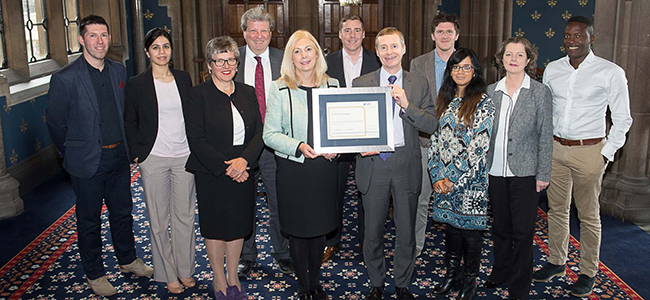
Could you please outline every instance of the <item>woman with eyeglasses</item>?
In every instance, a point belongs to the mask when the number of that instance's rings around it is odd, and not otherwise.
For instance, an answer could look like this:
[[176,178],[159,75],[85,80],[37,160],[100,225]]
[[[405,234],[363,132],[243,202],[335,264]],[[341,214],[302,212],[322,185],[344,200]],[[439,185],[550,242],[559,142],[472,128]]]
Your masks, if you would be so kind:
[[[204,48],[208,69],[211,75],[207,81],[190,90],[190,101],[186,111],[186,124],[190,148],[192,152],[186,166],[195,174],[201,236],[205,238],[206,250],[213,273],[213,286],[216,300],[246,300],[247,295],[240,283],[237,273],[238,262],[245,237],[252,233],[254,221],[254,210],[256,191],[254,176],[249,172],[254,167],[263,148],[262,135],[262,123],[254,88],[234,81],[239,55],[238,45],[231,37],[225,36],[211,39]],[[226,273],[224,274],[224,255]]]
[[169,293],[176,294],[183,292],[183,287],[190,288],[195,286],[195,281],[192,277],[195,269],[195,232],[194,228],[195,212],[195,187],[194,176],[184,168],[190,154],[184,122],[183,109],[189,100],[188,92],[192,85],[191,79],[188,73],[170,68],[172,53],[172,38],[163,28],[154,28],[146,34],[144,40],[145,52],[150,61],[150,68],[141,74],[130,79],[126,87],[125,114],[124,118],[125,130],[131,158],[139,166],[145,198],[146,207],[149,218],[152,260],[154,269],[154,281],[165,282]]
[[[494,113],[494,108],[491,100],[486,94],[486,85],[478,58],[472,50],[461,47],[449,58],[437,100],[436,115],[439,120],[438,127],[431,138],[429,169],[434,190],[433,211],[433,220],[446,224],[445,236],[446,254],[446,274],[443,282],[435,287],[433,292],[438,295],[444,295],[455,288],[460,290],[457,299],[467,300],[473,299],[476,293],[483,239],[482,231],[487,229],[488,179],[486,156],[490,143]],[[464,264],[461,273],[461,260]]]

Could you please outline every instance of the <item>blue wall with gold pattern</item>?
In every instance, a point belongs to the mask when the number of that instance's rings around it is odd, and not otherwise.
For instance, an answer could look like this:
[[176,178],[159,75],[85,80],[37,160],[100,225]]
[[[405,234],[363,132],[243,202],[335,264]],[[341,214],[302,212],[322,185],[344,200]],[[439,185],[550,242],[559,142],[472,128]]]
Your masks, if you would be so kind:
[[550,62],[566,55],[563,45],[563,35],[566,22],[570,17],[581,15],[588,17],[593,20],[595,8],[595,0],[513,0],[513,17],[512,36],[522,36],[530,40],[532,44],[538,48],[539,55],[538,62],[538,67],[544,68]]
[[0,97],[0,102],[2,106],[0,113],[0,117],[2,121],[2,131],[5,149],[5,161],[8,168],[21,161],[53,143],[47,128],[45,116],[45,109],[47,105],[47,96],[45,95],[7,108],[5,96]]
[[157,0],[146,0],[142,2],[143,21],[144,35],[150,30],[154,28],[164,28],[171,36],[171,18],[167,16],[167,6],[159,6]]

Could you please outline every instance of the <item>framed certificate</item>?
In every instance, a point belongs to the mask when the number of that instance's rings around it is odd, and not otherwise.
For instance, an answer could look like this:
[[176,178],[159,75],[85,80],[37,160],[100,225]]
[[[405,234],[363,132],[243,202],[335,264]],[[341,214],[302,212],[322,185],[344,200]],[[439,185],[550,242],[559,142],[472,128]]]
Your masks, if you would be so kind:
[[389,87],[360,87],[356,88],[344,88],[312,89],[312,107],[314,150],[318,153],[354,153],[372,151],[394,151],[393,113],[392,100]]

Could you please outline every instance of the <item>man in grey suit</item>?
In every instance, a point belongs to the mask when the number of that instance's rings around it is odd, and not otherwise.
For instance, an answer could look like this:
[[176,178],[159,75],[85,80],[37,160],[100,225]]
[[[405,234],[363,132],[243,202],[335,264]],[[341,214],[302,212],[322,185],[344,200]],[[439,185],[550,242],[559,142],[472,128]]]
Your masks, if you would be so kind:
[[[339,23],[339,37],[342,42],[343,48],[327,56],[326,58],[328,69],[327,74],[331,77],[335,78],[339,81],[340,87],[350,87],[353,79],[379,69],[381,65],[378,58],[375,53],[363,47],[362,44],[365,37],[364,23],[360,16],[355,14],[343,16]],[[338,250],[341,238],[341,234],[343,226],[343,212],[345,192],[347,189],[347,180],[351,165],[354,160],[356,155],[352,153],[340,155],[337,161],[338,165],[337,199],[338,211],[338,230],[328,235],[327,238],[323,261],[329,260]],[[361,251],[364,237],[363,228],[363,210],[358,208],[358,239]],[[361,205],[361,201],[359,201],[359,208]]]
[[414,230],[418,196],[422,184],[421,155],[418,139],[418,131],[433,133],[437,123],[434,113],[434,107],[426,79],[402,70],[401,63],[406,50],[403,34],[395,28],[389,26],[378,33],[375,41],[376,51],[383,66],[379,70],[355,79],[353,83],[353,87],[366,87],[387,86],[392,88],[391,92],[394,102],[393,110],[395,145],[395,152],[367,152],[357,156],[356,178],[357,186],[361,194],[365,216],[365,235],[363,251],[365,261],[372,287],[365,300],[383,300],[386,271],[386,263],[384,257],[384,237],[389,198],[392,194],[394,209],[394,219],[396,227],[394,273],[397,300],[415,299],[409,289],[414,268],[415,252]]
[[[459,20],[456,16],[440,12],[437,16],[433,18],[431,25],[431,37],[435,44],[435,48],[432,51],[419,56],[413,59],[410,64],[410,72],[425,77],[428,81],[432,98],[434,105],[436,105],[437,93],[442,84],[444,72],[449,58],[455,51],[454,43],[458,40],[460,28]],[[426,226],[428,222],[428,210],[430,199],[432,192],[432,184],[427,170],[428,166],[428,150],[430,143],[431,134],[420,132],[420,142],[422,157],[422,169],[423,173],[422,182],[422,187],[418,201],[417,218],[415,228],[416,250],[416,258],[424,247],[426,231]]]
[[[262,7],[254,7],[245,12],[241,18],[241,27],[247,44],[239,48],[240,60],[234,80],[254,86],[263,122],[266,110],[266,99],[272,81],[280,78],[280,70],[284,51],[269,46],[274,25],[274,18]],[[274,258],[281,272],[287,274],[293,273],[294,269],[288,251],[289,243],[287,238],[282,235],[278,215],[278,204],[276,194],[276,164],[273,151],[265,147],[259,160],[259,169],[256,173],[256,178],[263,181],[270,215],[269,226],[269,234],[272,246],[271,254]],[[248,274],[257,256],[257,249],[255,243],[255,230],[252,235],[245,240],[238,268],[238,276],[244,276]]]

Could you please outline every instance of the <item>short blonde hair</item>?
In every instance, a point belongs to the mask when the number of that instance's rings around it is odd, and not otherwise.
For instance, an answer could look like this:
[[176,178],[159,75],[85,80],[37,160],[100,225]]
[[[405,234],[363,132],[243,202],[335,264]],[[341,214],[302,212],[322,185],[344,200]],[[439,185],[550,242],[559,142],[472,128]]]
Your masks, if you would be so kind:
[[378,33],[377,34],[375,40],[375,44],[376,50],[378,47],[378,41],[379,37],[387,35],[396,34],[397,34],[400,39],[401,45],[405,47],[405,39],[403,33],[396,28],[394,27],[387,27],[383,29]]
[[329,76],[326,74],[327,70],[327,66],[322,49],[311,33],[305,30],[298,30],[292,34],[287,43],[285,49],[280,72],[281,76],[279,80],[284,80],[285,84],[291,89],[297,88],[302,82],[296,72],[296,68],[293,62],[293,51],[297,42],[301,39],[307,39],[317,50],[317,54],[316,63],[314,69],[314,81],[318,86],[325,85]]

